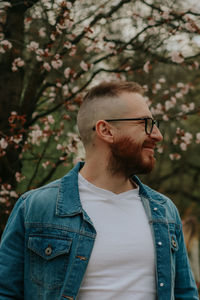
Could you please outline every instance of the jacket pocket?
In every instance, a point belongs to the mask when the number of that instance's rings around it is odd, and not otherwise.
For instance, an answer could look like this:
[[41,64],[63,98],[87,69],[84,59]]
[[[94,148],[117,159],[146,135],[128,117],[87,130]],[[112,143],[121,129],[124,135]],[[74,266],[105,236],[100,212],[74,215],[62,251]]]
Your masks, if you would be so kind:
[[59,288],[62,284],[65,276],[69,258],[69,253],[72,241],[71,239],[61,239],[57,237],[45,236],[41,236],[30,236],[28,242],[28,248],[30,251],[30,267],[31,279],[36,283],[46,288],[51,289]]

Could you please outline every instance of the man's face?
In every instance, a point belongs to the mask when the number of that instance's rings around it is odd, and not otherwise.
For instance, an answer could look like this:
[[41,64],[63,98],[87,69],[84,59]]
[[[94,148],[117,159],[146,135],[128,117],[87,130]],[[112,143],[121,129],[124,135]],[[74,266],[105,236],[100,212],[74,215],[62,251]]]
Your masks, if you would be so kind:
[[[112,144],[110,144],[110,155],[107,168],[113,174],[119,174],[123,175],[127,178],[134,174],[143,174],[151,172],[153,168],[155,163],[154,150],[157,142],[162,141],[162,136],[160,132],[155,125],[152,132],[149,136],[145,133],[145,123],[142,121],[127,121],[125,122],[120,122],[116,124],[113,123],[110,125],[115,126],[115,133],[114,140]],[[127,111],[126,115],[123,115],[122,118],[133,118],[152,117],[151,113],[142,96],[138,94],[134,93],[125,93],[121,95],[127,106]]]

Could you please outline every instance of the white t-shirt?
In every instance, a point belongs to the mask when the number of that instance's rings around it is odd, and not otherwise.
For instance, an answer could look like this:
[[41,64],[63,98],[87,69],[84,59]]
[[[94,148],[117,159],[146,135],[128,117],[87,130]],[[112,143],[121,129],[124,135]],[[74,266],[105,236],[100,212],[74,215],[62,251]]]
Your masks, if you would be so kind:
[[96,187],[85,179],[79,173],[79,186],[80,198],[83,208],[87,213],[91,219],[97,232],[97,235],[94,246],[85,275],[78,294],[78,300],[156,300],[155,267],[154,248],[152,236],[149,223],[140,198],[138,188],[118,194]]

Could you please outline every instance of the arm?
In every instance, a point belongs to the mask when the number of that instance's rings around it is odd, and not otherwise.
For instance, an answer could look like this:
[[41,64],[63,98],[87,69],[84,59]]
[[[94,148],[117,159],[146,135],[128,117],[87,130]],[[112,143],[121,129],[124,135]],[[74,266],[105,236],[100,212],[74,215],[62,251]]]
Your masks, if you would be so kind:
[[24,299],[23,291],[24,277],[24,205],[24,201],[21,197],[16,204],[8,220],[6,227],[2,236],[0,247],[0,300],[6,300],[11,299],[20,300]]
[[174,292],[175,298],[177,300],[182,300],[180,299],[187,300],[198,300],[199,298],[197,289],[192,273],[190,266],[186,248],[185,245],[182,230],[181,230],[179,234],[178,241],[179,248],[176,255],[176,268],[175,273],[176,271],[175,282],[175,288]]

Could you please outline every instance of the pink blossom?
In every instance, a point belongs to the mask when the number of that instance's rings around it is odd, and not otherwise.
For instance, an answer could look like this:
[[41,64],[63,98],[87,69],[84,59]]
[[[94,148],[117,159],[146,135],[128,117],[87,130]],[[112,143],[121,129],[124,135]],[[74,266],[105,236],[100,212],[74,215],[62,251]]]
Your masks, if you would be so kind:
[[18,198],[18,195],[15,191],[11,191],[10,194],[10,196],[14,198]]
[[13,72],[17,71],[19,67],[23,67],[25,63],[24,62],[20,57],[19,57],[15,59],[12,64],[12,70]]
[[44,37],[46,37],[46,29],[47,28],[43,27],[41,28],[40,28],[38,32],[39,36],[43,38]]
[[186,151],[187,149],[187,144],[183,142],[181,144],[180,142],[180,147],[182,151]]
[[16,173],[15,175],[16,181],[20,183],[24,178],[25,180],[25,175],[24,177],[21,173],[17,172]]
[[194,26],[191,26],[193,25],[189,22],[188,21],[185,25],[185,27],[188,31],[192,32],[196,32],[194,31],[196,30]]
[[150,65],[150,61],[148,61],[144,64],[143,69],[146,73],[149,73]]
[[44,62],[43,66],[45,70],[49,72],[51,69],[51,67],[49,63],[45,62]]
[[72,92],[75,93],[79,90],[78,86],[74,86],[76,87],[73,87]]
[[4,53],[7,51],[5,50],[10,50],[12,47],[12,43],[7,40],[4,40],[0,41],[0,53]]
[[68,85],[66,84],[64,85],[63,86],[63,90],[62,88],[63,92],[63,95],[66,96],[68,95],[69,91]]
[[62,150],[63,146],[60,144],[58,144],[56,148],[58,150]]
[[72,43],[68,41],[66,41],[63,46],[65,47],[63,48],[71,49],[72,47]]
[[88,71],[88,64],[83,61],[81,61],[80,66],[84,71]]
[[68,79],[70,74],[71,70],[68,66],[64,71],[64,75],[66,79]]
[[5,138],[1,138],[0,141],[0,145],[1,149],[6,149],[8,145],[8,143]]
[[39,47],[39,43],[35,42],[36,41],[31,41],[30,44],[27,45],[27,50],[30,52],[34,51],[35,52]]
[[182,56],[179,52],[175,51],[174,50],[171,54],[171,60],[174,62],[178,63],[182,63],[184,60]]
[[196,61],[194,61],[195,70],[196,68],[198,71],[199,67],[199,63]]
[[148,23],[150,26],[154,26],[155,24],[155,20],[154,19],[150,19],[148,22]]
[[162,18],[165,19],[169,19],[169,12],[168,11],[164,11],[162,14]]
[[196,143],[199,144],[200,144],[200,132],[196,133]]
[[54,124],[55,122],[55,121],[52,115],[48,115],[47,117],[47,121],[51,124]]
[[71,51],[69,52],[69,56],[74,56],[76,53],[76,46],[73,45],[71,48]]
[[181,157],[182,156],[178,153],[173,153],[169,154],[170,159],[173,160],[179,160]]
[[177,85],[178,88],[180,88],[184,87],[184,84],[182,82],[178,82]]
[[2,3],[2,7],[0,8],[7,8],[12,6],[10,2],[3,1]]
[[52,67],[55,69],[60,69],[58,68],[62,67],[63,63],[62,60],[58,59],[57,60],[53,60],[51,63]]
[[71,2],[67,1],[66,4],[66,5],[69,10],[73,7],[72,6]]
[[50,161],[45,161],[47,162],[43,162],[42,165],[45,170],[50,164]]
[[161,77],[158,81],[161,83],[165,83],[166,81],[167,80],[163,77]]

